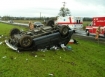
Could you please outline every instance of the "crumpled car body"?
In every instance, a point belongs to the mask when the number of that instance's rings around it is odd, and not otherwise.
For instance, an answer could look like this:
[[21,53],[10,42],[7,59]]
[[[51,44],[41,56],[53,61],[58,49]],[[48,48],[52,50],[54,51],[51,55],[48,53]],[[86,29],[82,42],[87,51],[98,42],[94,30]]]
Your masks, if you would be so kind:
[[5,40],[6,45],[10,48],[17,51],[17,50],[21,51],[22,50],[35,50],[37,51],[39,49],[45,49],[45,48],[49,49],[53,46],[58,46],[59,48],[61,44],[67,45],[73,33],[72,29],[71,31],[67,26],[59,26],[55,27],[51,28],[53,27],[43,27],[32,30],[26,31],[20,31],[19,29],[15,28],[13,28],[10,32],[10,38],[7,40]]

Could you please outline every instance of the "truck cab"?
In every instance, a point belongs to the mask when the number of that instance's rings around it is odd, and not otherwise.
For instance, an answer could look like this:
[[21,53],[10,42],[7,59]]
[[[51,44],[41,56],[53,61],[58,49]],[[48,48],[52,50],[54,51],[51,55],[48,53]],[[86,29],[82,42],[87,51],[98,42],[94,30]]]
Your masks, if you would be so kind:
[[87,36],[92,35],[96,35],[96,31],[99,26],[100,28],[99,36],[101,36],[105,37],[105,17],[94,17],[93,16],[92,21],[87,27],[86,25],[86,34]]

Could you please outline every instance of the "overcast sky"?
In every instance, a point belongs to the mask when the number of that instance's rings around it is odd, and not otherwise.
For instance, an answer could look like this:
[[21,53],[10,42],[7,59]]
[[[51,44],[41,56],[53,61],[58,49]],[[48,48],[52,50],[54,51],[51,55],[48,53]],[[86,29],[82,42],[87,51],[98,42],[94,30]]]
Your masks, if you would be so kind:
[[23,17],[39,17],[41,12],[41,16],[48,17],[52,17],[52,16],[54,17],[58,15],[60,9],[63,5],[62,1],[63,2],[65,1],[66,3],[66,7],[71,11],[71,15],[74,16],[89,17],[101,16],[105,16],[105,2],[104,0],[1,0],[0,3],[0,16],[4,16],[6,15],[10,16]]

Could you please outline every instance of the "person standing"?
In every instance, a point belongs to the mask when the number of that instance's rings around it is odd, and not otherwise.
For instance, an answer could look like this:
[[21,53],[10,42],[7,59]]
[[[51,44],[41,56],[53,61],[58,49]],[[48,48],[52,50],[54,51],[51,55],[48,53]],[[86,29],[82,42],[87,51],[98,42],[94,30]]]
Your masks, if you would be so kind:
[[34,26],[32,22],[30,20],[29,23],[29,28],[30,30],[34,30]]
[[100,29],[100,25],[96,30],[96,34],[95,39],[97,40],[99,37]]

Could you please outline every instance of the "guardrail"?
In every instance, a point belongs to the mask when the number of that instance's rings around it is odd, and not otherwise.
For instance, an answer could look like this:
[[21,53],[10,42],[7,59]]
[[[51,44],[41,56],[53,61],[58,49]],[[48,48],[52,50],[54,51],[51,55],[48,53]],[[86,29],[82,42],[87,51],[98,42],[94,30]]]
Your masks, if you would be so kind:
[[0,22],[8,24],[12,24],[15,25],[28,27],[30,25],[23,23],[17,23],[15,22],[11,23],[7,21],[4,21],[0,20]]

